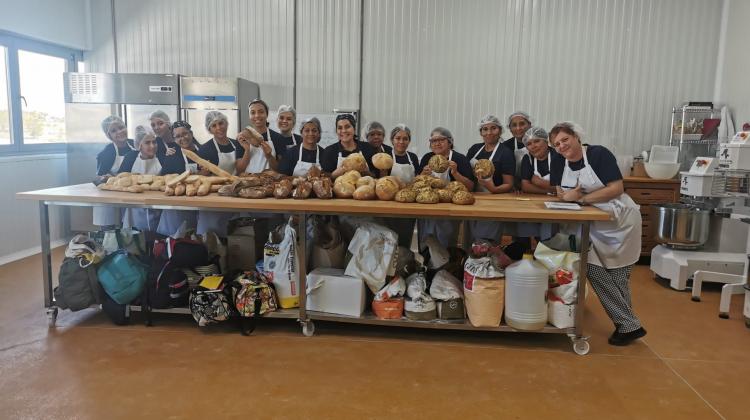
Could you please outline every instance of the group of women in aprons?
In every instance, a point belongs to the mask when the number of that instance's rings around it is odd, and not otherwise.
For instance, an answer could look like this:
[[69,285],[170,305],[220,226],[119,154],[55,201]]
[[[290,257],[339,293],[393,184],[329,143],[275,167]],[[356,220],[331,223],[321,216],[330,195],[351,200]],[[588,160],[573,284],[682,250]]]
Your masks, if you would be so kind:
[[[165,113],[157,111],[150,116],[152,130],[139,125],[134,141],[129,140],[124,122],[114,115],[102,121],[102,129],[110,142],[97,157],[97,174],[102,175],[128,171],[149,174],[181,173],[187,169],[196,173],[207,173],[183,154],[182,149],[189,149],[231,174],[257,173],[270,168],[287,175],[304,176],[315,165],[335,178],[346,173],[341,163],[349,154],[362,153],[373,177],[393,175],[408,184],[419,174],[462,183],[471,191],[495,194],[518,192],[553,195],[565,200],[598,207],[612,215],[612,221],[594,223],[590,234],[592,246],[588,263],[588,277],[616,328],[609,340],[612,345],[624,345],[646,334],[632,309],[629,286],[630,273],[639,256],[641,219],[638,206],[624,193],[621,175],[612,152],[602,146],[583,144],[583,132],[575,123],[558,123],[549,132],[533,124],[528,113],[514,112],[505,121],[512,138],[502,141],[503,125],[499,118],[489,114],[480,120],[477,127],[480,141],[470,147],[465,155],[455,150],[453,134],[445,127],[436,127],[429,133],[429,151],[420,159],[410,151],[412,132],[405,124],[398,124],[387,134],[382,124],[373,121],[366,126],[365,141],[357,139],[355,118],[349,114],[338,114],[335,127],[338,141],[325,148],[318,146],[323,128],[316,117],[300,122],[299,135],[292,133],[296,123],[296,111],[290,106],[280,106],[278,114],[279,133],[268,127],[269,107],[264,101],[256,99],[248,105],[251,124],[264,138],[257,147],[242,132],[234,139],[228,137],[228,118],[218,110],[206,113],[205,126],[213,137],[201,145],[193,138],[190,125],[185,121],[170,122]],[[104,226],[124,225],[172,236],[178,228],[195,229],[198,234],[213,232],[222,237],[226,235],[228,221],[238,214],[225,212],[130,209],[124,212],[111,208],[97,208],[93,223]],[[503,235],[511,235],[521,243],[531,236],[543,240],[554,234],[552,225],[535,223],[503,224],[499,222],[469,220],[465,225],[470,241],[482,239],[498,242]],[[430,235],[446,246],[457,245],[458,222],[451,220],[428,219],[418,221],[419,238],[421,243]],[[388,219],[387,224],[398,233],[401,245],[410,243],[415,221],[406,219]],[[479,159],[489,159],[495,166],[494,175],[486,179],[477,179],[472,168]],[[371,157],[377,153],[389,153],[395,163],[390,170],[382,171],[374,168]],[[431,172],[428,162],[437,153],[449,160],[449,169],[442,173]]]

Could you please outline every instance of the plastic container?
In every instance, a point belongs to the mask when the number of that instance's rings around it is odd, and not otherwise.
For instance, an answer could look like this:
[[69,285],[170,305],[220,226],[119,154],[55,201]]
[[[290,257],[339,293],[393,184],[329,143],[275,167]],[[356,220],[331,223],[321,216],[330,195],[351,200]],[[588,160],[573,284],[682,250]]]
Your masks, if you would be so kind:
[[547,324],[548,308],[546,298],[546,294],[548,287],[548,270],[540,263],[533,260],[533,255],[525,254],[522,260],[512,264],[505,271],[506,280],[505,301],[505,319],[507,324],[516,329],[533,331],[542,329]]
[[669,163],[653,162],[649,161],[644,163],[644,168],[648,176],[653,179],[671,179],[675,177],[679,171],[680,165],[679,163]]

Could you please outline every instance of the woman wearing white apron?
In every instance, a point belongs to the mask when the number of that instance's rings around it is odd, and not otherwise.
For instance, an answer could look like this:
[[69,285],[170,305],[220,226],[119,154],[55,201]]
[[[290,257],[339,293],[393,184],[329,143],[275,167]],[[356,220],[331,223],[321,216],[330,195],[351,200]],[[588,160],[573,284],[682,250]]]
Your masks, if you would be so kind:
[[157,155],[163,155],[170,156],[177,152],[179,148],[172,134],[171,121],[168,115],[163,110],[156,110],[150,114],[149,118],[151,129],[156,134],[157,148]]
[[[135,174],[152,175],[162,175],[162,166],[161,157],[157,156],[157,144],[155,134],[144,126],[137,126],[135,132],[135,146],[137,150],[132,152],[125,158],[121,167],[121,172],[130,172]],[[123,220],[123,227],[128,228],[135,228],[144,232],[152,232],[156,231],[158,225],[161,212],[160,210],[142,208],[127,208],[124,213]]]
[[[228,120],[224,114],[218,111],[211,111],[206,114],[205,121],[205,128],[213,135],[212,139],[202,145],[199,149],[199,156],[211,162],[227,172],[234,174],[236,167],[237,155],[241,146],[234,140],[227,137]],[[208,232],[213,232],[222,237],[227,235],[227,227],[228,221],[236,214],[229,212],[221,212],[200,210],[198,213],[197,228],[196,232],[201,235],[205,235]]]
[[[494,163],[495,171],[492,177],[485,179],[478,179],[476,183],[476,191],[496,194],[512,192],[515,169],[514,155],[500,143],[502,127],[498,118],[492,115],[487,115],[479,123],[479,132],[482,137],[483,142],[472,145],[469,149],[467,155],[470,159],[470,164],[473,169],[479,159],[487,159]],[[482,239],[488,240],[494,244],[499,244],[503,233],[504,223],[495,221],[475,220],[468,220],[466,224],[471,242]]]
[[[530,194],[556,194],[556,187],[550,185],[550,162],[554,159],[560,159],[559,155],[548,145],[548,134],[542,127],[531,127],[522,138],[528,153],[522,158],[521,175],[521,191]],[[554,224],[526,223],[518,223],[518,236],[527,238],[536,237],[543,241],[553,236]]]
[[625,345],[647,334],[633,310],[629,283],[632,267],[639,258],[641,245],[641,217],[638,206],[624,191],[622,177],[614,155],[602,146],[582,147],[582,132],[576,124],[569,122],[556,124],[550,132],[551,143],[564,160],[553,162],[551,173],[551,183],[557,186],[558,193],[562,200],[587,205],[593,205],[609,213],[613,220],[592,222],[590,236],[592,248],[589,253],[587,275],[605,310],[615,325],[615,331],[609,339],[611,345]]
[[[134,150],[133,141],[127,138],[127,129],[125,124],[121,118],[116,116],[109,116],[102,121],[101,125],[106,137],[112,142],[105,146],[103,150],[96,156],[97,164],[97,177],[103,177],[110,175],[114,175],[120,172],[120,167],[126,155]],[[102,227],[103,229],[114,228],[120,225],[122,218],[122,209],[117,207],[100,207],[93,207],[93,224]]]
[[[277,126],[279,129],[279,134],[286,144],[286,151],[302,143],[302,136],[293,133],[296,122],[296,111],[291,105],[280,105],[277,112]],[[285,151],[281,150],[277,151],[279,159],[285,154]]]
[[508,117],[507,123],[513,137],[502,143],[508,148],[513,151],[516,165],[514,186],[516,190],[520,190],[521,185],[520,180],[520,176],[521,164],[523,156],[528,152],[523,143],[523,137],[526,132],[532,125],[531,118],[526,112],[516,111]]
[[[162,170],[163,174],[178,174],[188,170],[195,175],[199,173],[197,164],[186,156],[182,151],[189,150],[197,154],[200,144],[194,139],[191,125],[185,121],[177,121],[172,124],[172,136],[175,142],[179,147],[172,155],[163,157],[165,164]],[[195,230],[197,226],[197,212],[192,210],[162,210],[157,233],[167,236],[174,236],[184,223],[186,230]],[[199,172],[203,175],[210,175],[209,171],[204,169]]]
[[255,146],[250,143],[250,138],[242,131],[237,137],[237,142],[242,146],[242,153],[238,155],[236,163],[236,174],[249,173],[259,173],[267,169],[277,170],[279,157],[286,149],[285,145],[281,150],[277,151],[271,135],[271,131],[267,126],[267,119],[268,115],[267,106],[263,101],[256,99],[249,104],[249,111],[250,121],[254,129],[260,133],[264,138],[259,146]]
[[[402,183],[407,184],[413,181],[418,170],[419,161],[417,157],[414,153],[408,151],[411,139],[411,131],[405,124],[399,124],[394,127],[390,133],[390,139],[393,146],[390,152],[393,159],[393,166],[390,170],[389,175],[398,178]],[[385,218],[383,222],[388,227],[397,233],[399,245],[409,248],[414,231],[415,219],[409,218]]]
[[[436,127],[431,132],[429,142],[431,151],[424,155],[420,163],[421,174],[431,176],[449,181],[458,181],[465,185],[470,192],[474,190],[474,178],[472,169],[466,156],[452,150],[454,141],[450,131],[442,127]],[[432,235],[445,247],[455,247],[457,243],[457,235],[460,221],[432,219],[426,219],[418,221],[420,250],[428,236]],[[449,170],[442,173],[432,172],[428,166],[429,159],[436,154],[444,155],[449,160]]]
[[322,167],[325,172],[329,172],[334,179],[344,174],[346,171],[342,166],[343,160],[352,153],[361,153],[364,157],[372,174],[376,173],[372,164],[372,159],[373,151],[369,144],[357,140],[355,133],[356,122],[352,114],[339,114],[336,118],[336,133],[338,138],[337,142],[325,148],[321,160]]
[[365,132],[365,137],[368,143],[372,148],[374,153],[386,153],[391,154],[392,148],[384,143],[385,133],[385,129],[382,124],[376,121],[371,121],[367,126]]
[[298,177],[305,177],[313,167],[321,168],[320,159],[323,149],[318,144],[321,133],[321,128],[319,120],[315,116],[302,122],[301,129],[302,137],[302,141],[301,145],[296,146],[286,152],[279,163],[279,172],[283,174]]

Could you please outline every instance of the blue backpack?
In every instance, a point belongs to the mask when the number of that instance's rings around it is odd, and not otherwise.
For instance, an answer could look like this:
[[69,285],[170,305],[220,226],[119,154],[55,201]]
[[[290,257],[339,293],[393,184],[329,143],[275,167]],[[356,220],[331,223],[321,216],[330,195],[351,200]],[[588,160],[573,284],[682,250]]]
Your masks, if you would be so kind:
[[98,279],[106,293],[118,304],[129,304],[137,297],[141,295],[147,278],[147,271],[145,266],[139,261],[135,257],[129,256],[125,250],[120,250],[106,257],[100,264],[97,270]]

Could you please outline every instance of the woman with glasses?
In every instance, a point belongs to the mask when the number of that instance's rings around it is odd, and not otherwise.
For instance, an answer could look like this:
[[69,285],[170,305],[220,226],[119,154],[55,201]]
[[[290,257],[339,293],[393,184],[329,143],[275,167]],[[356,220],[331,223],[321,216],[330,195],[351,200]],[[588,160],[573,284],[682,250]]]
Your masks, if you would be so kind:
[[[473,168],[479,160],[484,159],[490,160],[494,166],[494,174],[490,178],[476,180],[476,191],[495,194],[511,192],[513,188],[515,165],[514,157],[512,151],[501,144],[502,125],[495,115],[488,115],[481,119],[478,125],[480,134],[483,141],[470,146],[467,155],[470,159],[470,164]],[[471,241],[482,239],[488,240],[494,244],[499,244],[503,231],[503,222],[471,220],[466,223],[469,233]]]
[[345,158],[351,154],[356,153],[361,153],[365,159],[371,173],[377,173],[372,164],[373,149],[367,143],[359,141],[355,134],[355,130],[356,122],[354,116],[350,114],[339,114],[336,118],[336,133],[338,138],[337,142],[325,148],[321,160],[321,164],[324,171],[329,172],[334,179],[344,174],[347,171],[342,167],[342,163]]
[[[473,191],[475,182],[471,166],[467,157],[453,150],[454,140],[450,131],[442,127],[436,127],[431,131],[429,142],[431,151],[425,154],[420,162],[421,174],[430,176],[448,181],[457,181],[465,185],[468,191]],[[420,248],[429,235],[434,237],[445,247],[453,247],[457,246],[458,221],[429,219],[419,221],[419,234]],[[448,161],[449,169],[442,173],[433,172],[428,165],[429,160],[435,155],[443,155]]]
[[608,342],[612,345],[623,346],[647,334],[633,310],[630,288],[630,276],[633,266],[640,256],[641,242],[641,217],[638,205],[624,192],[623,179],[614,155],[605,147],[596,145],[586,146],[582,145],[583,133],[577,123],[563,122],[553,126],[549,136],[552,144],[563,159],[553,160],[550,171],[550,183],[555,186],[559,197],[565,201],[594,206],[611,214],[611,220],[593,222],[590,229],[591,250],[588,254],[587,275],[605,310],[616,327]]
[[[101,180],[106,176],[118,174],[126,155],[135,150],[133,140],[127,139],[127,128],[124,122],[120,117],[112,115],[104,119],[101,123],[101,127],[109,142],[96,157],[97,165],[97,175]],[[114,207],[93,207],[93,224],[99,226],[105,230],[115,228],[121,223],[122,217],[122,209]]]

